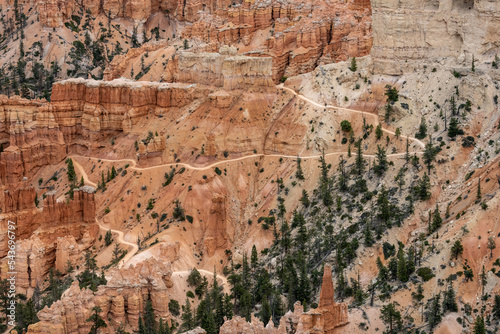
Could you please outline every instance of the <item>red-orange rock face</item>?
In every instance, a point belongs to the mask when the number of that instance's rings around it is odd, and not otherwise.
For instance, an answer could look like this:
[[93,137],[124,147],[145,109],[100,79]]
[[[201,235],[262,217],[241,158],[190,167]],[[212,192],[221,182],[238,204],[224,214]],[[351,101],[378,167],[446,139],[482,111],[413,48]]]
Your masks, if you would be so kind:
[[[33,187],[24,186],[13,190],[2,190],[3,201],[2,214],[0,222],[0,256],[4,257],[7,253],[7,235],[8,221],[14,222],[17,228],[16,233],[17,250],[16,254],[17,288],[19,292],[25,293],[36,286],[43,283],[46,275],[55,261],[57,269],[65,268],[68,259],[74,263],[80,260],[84,250],[88,249],[95,241],[99,228],[95,220],[95,208],[94,193],[87,189],[74,191],[74,199],[68,202],[57,202],[55,196],[48,194],[44,201],[41,209],[36,208],[34,203],[35,191]],[[7,278],[7,263],[9,259],[3,258],[0,264],[0,277]]]

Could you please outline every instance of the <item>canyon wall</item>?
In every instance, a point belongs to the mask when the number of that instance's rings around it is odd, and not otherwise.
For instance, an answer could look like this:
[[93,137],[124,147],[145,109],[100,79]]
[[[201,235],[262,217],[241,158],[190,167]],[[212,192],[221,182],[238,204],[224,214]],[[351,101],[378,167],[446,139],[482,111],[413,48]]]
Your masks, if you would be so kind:
[[74,263],[79,261],[84,251],[93,245],[99,231],[99,227],[95,221],[95,204],[93,188],[85,187],[75,190],[74,199],[67,202],[58,202],[53,194],[48,193],[40,210],[35,205],[34,199],[36,195],[34,187],[25,185],[13,190],[2,190],[1,198],[2,210],[0,217],[0,257],[4,258],[0,261],[0,278],[7,278],[7,262],[8,240],[7,235],[8,221],[15,222],[17,247],[16,256],[16,270],[18,274],[16,284],[19,292],[25,293],[31,288],[43,283],[45,277],[51,268],[58,262],[57,269],[64,271],[68,260]]
[[425,64],[431,66],[437,63],[443,65],[460,63],[470,68],[473,54],[478,59],[493,60],[497,49],[500,45],[500,5],[499,1],[483,0],[372,0],[373,40],[373,46],[371,54],[374,60],[374,69],[376,73],[394,75],[400,75],[405,72],[411,72],[415,67]]

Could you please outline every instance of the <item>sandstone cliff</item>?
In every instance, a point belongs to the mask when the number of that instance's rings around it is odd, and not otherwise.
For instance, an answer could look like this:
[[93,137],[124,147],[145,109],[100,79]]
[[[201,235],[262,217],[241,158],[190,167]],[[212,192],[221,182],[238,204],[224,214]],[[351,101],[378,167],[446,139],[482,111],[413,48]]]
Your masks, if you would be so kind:
[[35,191],[33,187],[26,187],[13,190],[14,196],[11,195],[11,191],[5,191],[4,213],[0,214],[1,222],[0,253],[2,257],[0,271],[0,277],[7,278],[7,265],[8,259],[4,257],[7,253],[7,228],[9,220],[15,222],[17,227],[16,232],[17,247],[16,258],[16,270],[18,274],[16,284],[17,291],[25,293],[36,286],[43,283],[46,275],[55,262],[57,269],[64,271],[68,260],[78,264],[84,251],[91,247],[95,241],[99,228],[95,220],[95,210],[94,193],[83,190],[75,190],[74,199],[67,204],[63,202],[56,202],[55,196],[48,194],[41,209],[36,208],[34,202]]

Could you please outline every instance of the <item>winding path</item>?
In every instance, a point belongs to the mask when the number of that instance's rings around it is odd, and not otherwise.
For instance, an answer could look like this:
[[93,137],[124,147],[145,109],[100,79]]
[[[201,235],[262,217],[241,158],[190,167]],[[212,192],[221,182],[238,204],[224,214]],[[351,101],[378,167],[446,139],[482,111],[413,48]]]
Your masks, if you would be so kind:
[[120,265],[119,263],[118,268],[122,268],[138,251],[139,249],[137,245],[124,240],[123,238],[124,234],[122,231],[116,230],[111,229],[107,227],[98,219],[97,218],[97,222],[101,230],[108,231],[109,229],[112,233],[116,233],[118,236],[116,240],[116,242],[132,247],[132,249],[128,251],[126,255],[120,261]]
[[[188,169],[201,171],[210,169],[220,165],[244,160],[259,157],[272,157],[296,159],[300,156],[280,154],[252,154],[237,158],[218,161],[208,165],[200,167],[191,165],[186,163],[169,163],[148,167],[137,167],[137,162],[133,159],[111,159],[87,157],[76,155],[69,156],[72,158],[85,158],[109,162],[126,162],[131,164],[131,170],[142,171],[173,166],[182,166]],[[117,242],[128,246],[132,248],[120,262],[118,268],[123,267],[139,250],[136,244],[128,242],[123,239],[124,234],[122,231],[110,229],[103,224],[101,220],[97,219],[97,222],[101,230],[110,230],[118,235]],[[322,105],[308,98],[281,84],[277,87],[291,92],[299,98],[309,103],[321,108],[333,109],[366,115],[373,117],[378,121],[378,115],[352,109],[328,105]],[[82,166],[74,159],[73,160],[74,165],[83,177],[85,184],[96,188],[97,186],[94,182],[90,181],[87,174]],[[416,143],[424,149],[425,145],[422,141],[412,137],[406,136],[406,138]],[[321,155],[301,156],[300,159],[319,159]],[[325,156],[330,156],[346,154],[349,152],[334,152],[330,153],[326,153]],[[387,154],[387,158],[392,157],[404,156],[406,153]],[[392,131],[382,128],[384,132],[395,135]],[[363,154],[363,156],[372,158],[376,155],[371,155]],[[418,152],[411,152],[417,154],[424,153],[420,151]]]

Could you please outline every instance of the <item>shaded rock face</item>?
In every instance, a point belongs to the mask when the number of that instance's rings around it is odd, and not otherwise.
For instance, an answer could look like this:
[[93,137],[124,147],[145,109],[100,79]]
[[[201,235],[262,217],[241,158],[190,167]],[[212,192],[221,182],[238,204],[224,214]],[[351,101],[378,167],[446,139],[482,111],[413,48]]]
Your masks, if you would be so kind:
[[11,191],[4,191],[4,197],[7,193],[8,200],[4,201],[4,213],[0,218],[0,254],[3,258],[0,262],[0,278],[7,278],[8,269],[7,264],[9,259],[5,257],[8,250],[7,228],[9,220],[15,222],[17,227],[16,234],[17,239],[16,266],[17,275],[16,286],[19,292],[26,293],[38,285],[42,284],[51,267],[55,265],[58,270],[64,271],[68,260],[74,263],[78,262],[84,251],[92,246],[100,229],[95,221],[95,210],[94,193],[76,190],[74,194],[74,199],[67,204],[56,201],[54,195],[48,195],[44,200],[42,209],[36,208],[34,204],[34,188],[28,186]]
[[374,61],[374,69],[376,73],[395,75],[413,71],[420,61],[426,64],[444,63],[446,59],[467,63],[469,68],[473,53],[477,59],[481,54],[493,58],[495,49],[500,46],[500,31],[498,27],[500,23],[500,3],[496,1],[484,0],[422,0],[418,1],[406,0],[372,0],[373,16],[373,45],[372,54]]
[[61,299],[53,304],[50,308],[46,307],[38,313],[39,322],[29,326],[28,333],[35,334],[73,334],[88,333],[90,329],[90,323],[86,321],[90,316],[93,307],[98,306],[102,309],[101,316],[107,324],[111,333],[123,323],[129,331],[138,331],[138,320],[144,309],[145,303],[150,299],[157,319],[170,320],[170,315],[168,309],[168,296],[167,289],[172,286],[171,277],[172,273],[169,262],[164,262],[153,259],[149,259],[128,268],[123,268],[112,273],[112,277],[105,286],[100,286],[94,296],[91,290],[80,290],[77,282],[73,283],[69,290],[65,292]]
[[266,326],[258,319],[252,315],[251,321],[247,323],[244,318],[237,316],[230,320],[226,320],[220,330],[220,334],[284,334],[292,332],[299,334],[332,334],[335,328],[348,324],[348,318],[347,305],[343,303],[337,304],[334,299],[334,290],[330,265],[325,265],[319,303],[318,308],[304,313],[303,307],[299,301],[295,303],[293,312],[289,311],[281,319],[277,329],[271,321]]

